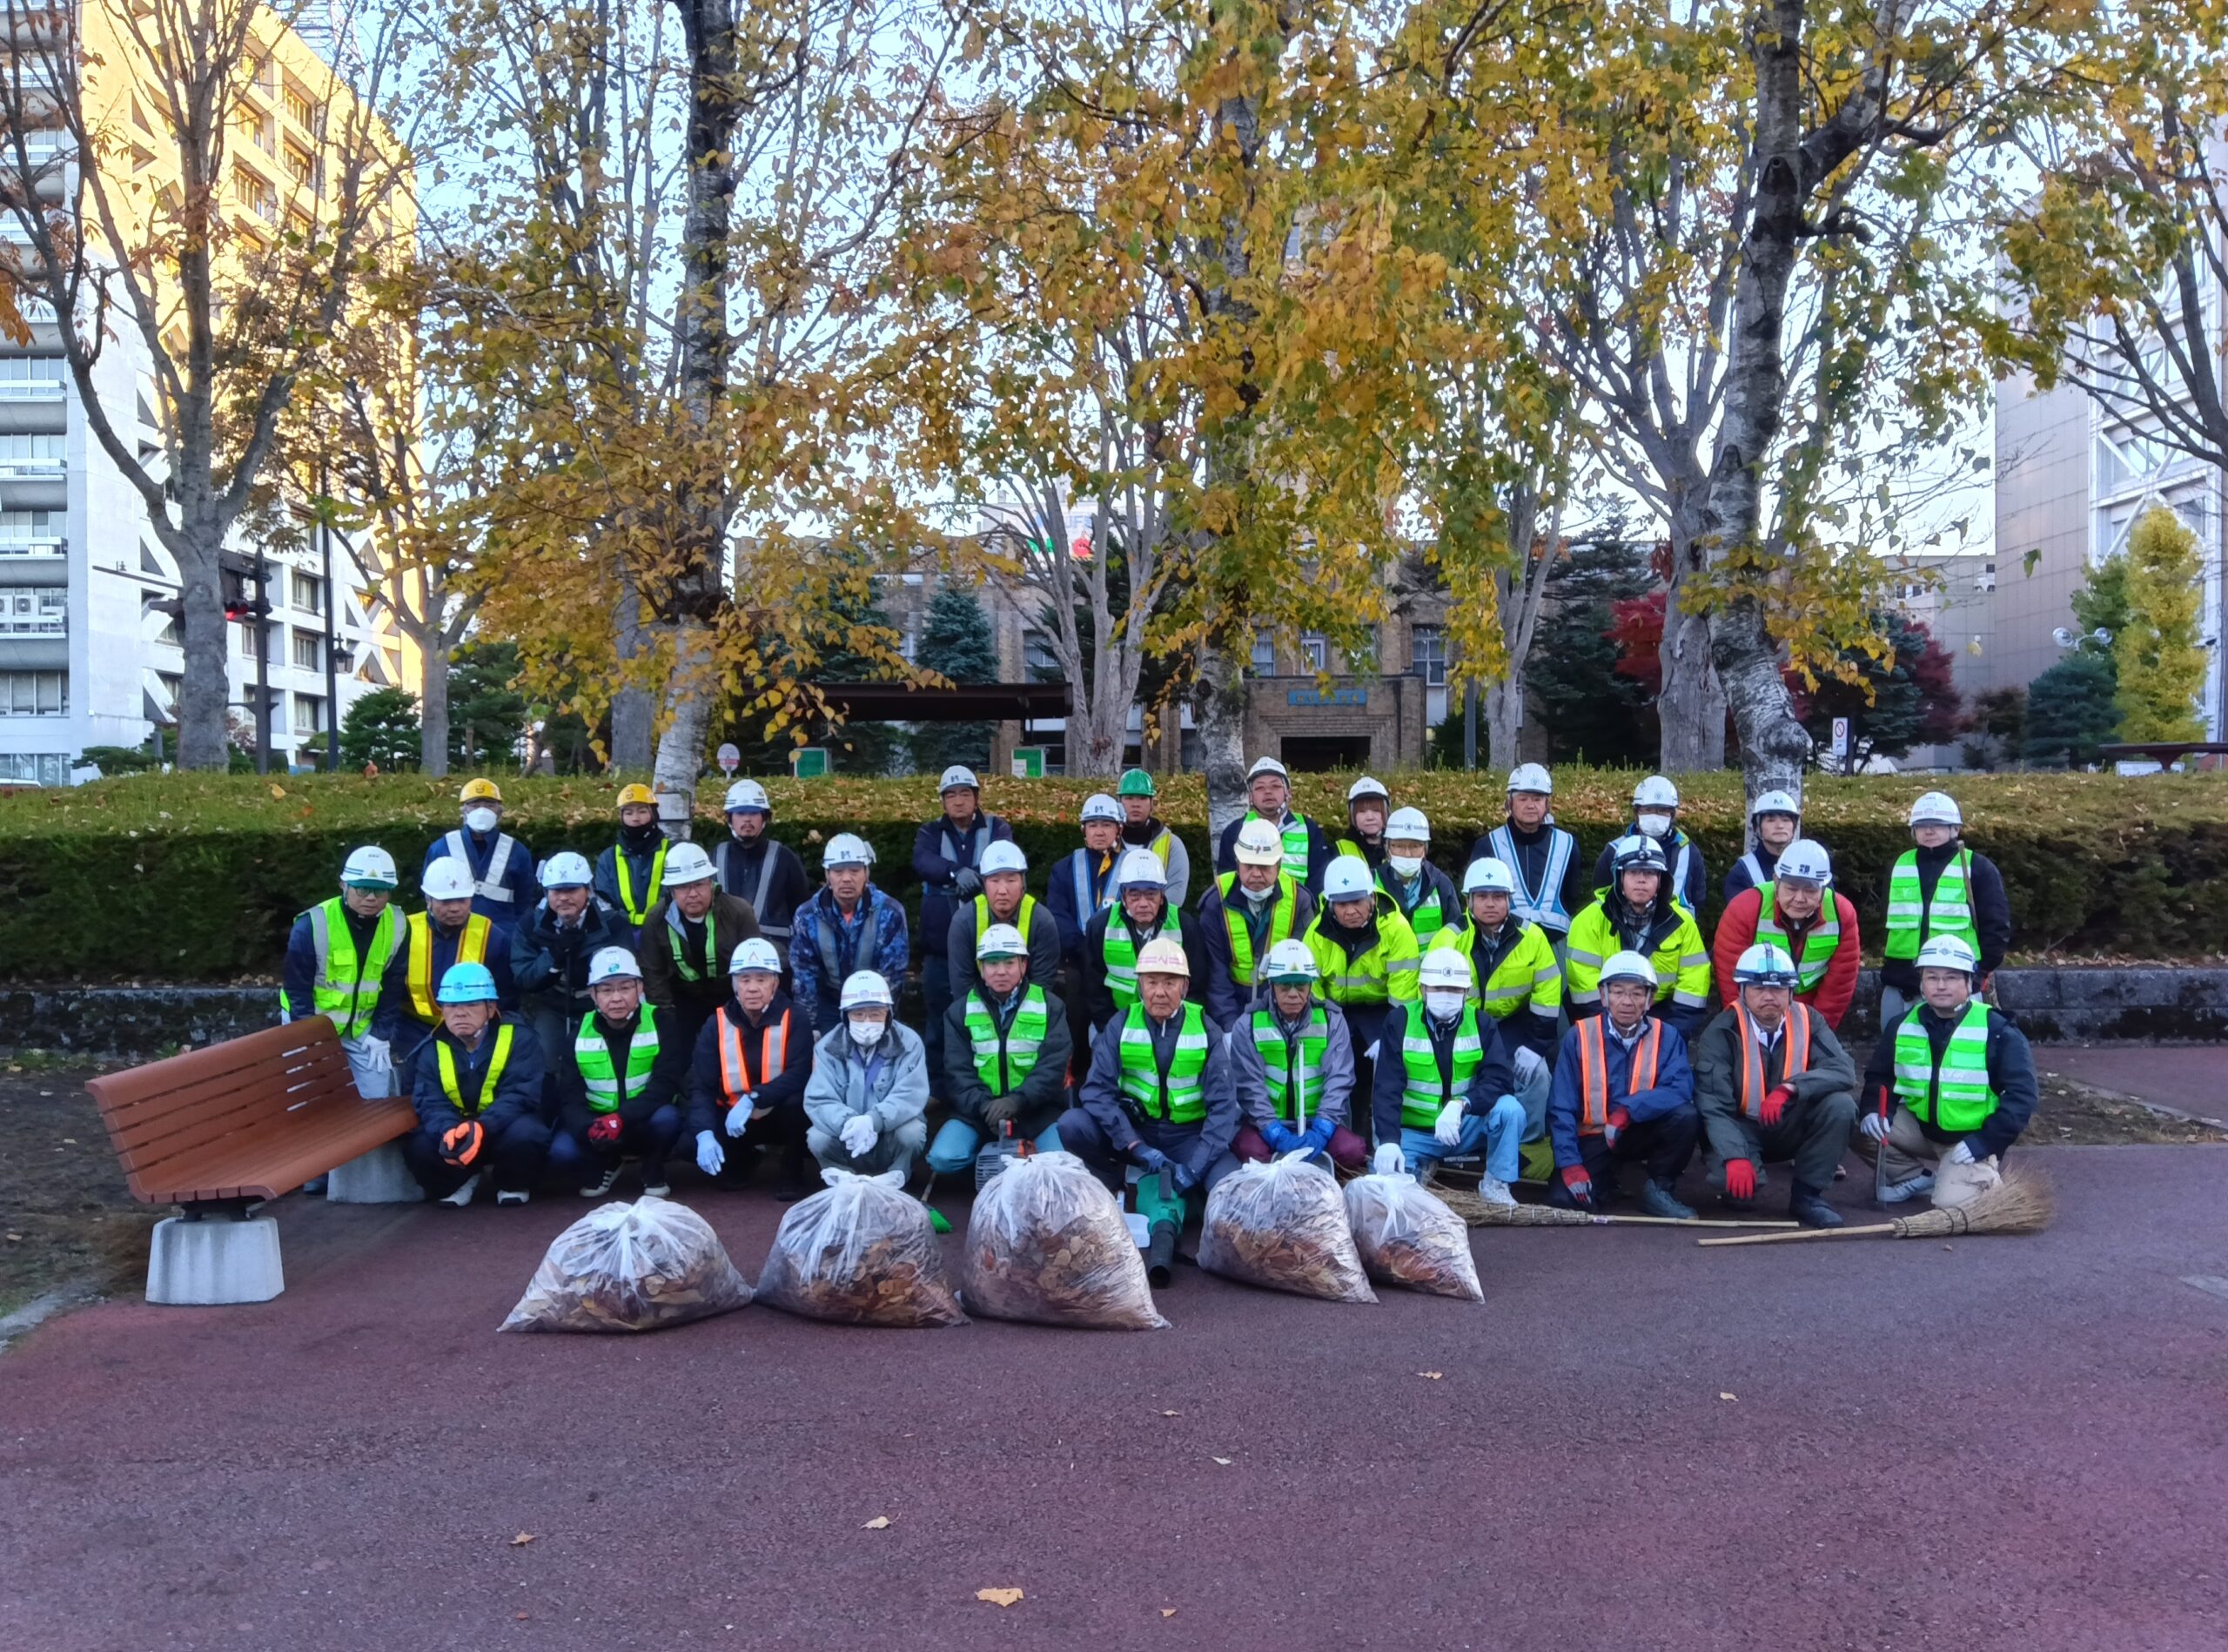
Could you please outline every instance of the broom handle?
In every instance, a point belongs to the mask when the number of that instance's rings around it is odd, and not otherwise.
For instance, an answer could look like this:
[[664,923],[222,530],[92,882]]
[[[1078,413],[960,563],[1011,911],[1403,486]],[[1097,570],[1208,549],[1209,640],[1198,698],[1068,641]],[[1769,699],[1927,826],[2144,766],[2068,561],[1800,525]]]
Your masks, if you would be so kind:
[[[1593,1223],[1605,1225],[1634,1225],[1674,1226],[1685,1228],[1706,1227],[1745,1229],[1758,1228],[1794,1229],[1800,1225],[1791,1220],[1764,1219],[1752,1220],[1704,1219],[1679,1219],[1626,1215],[1591,1215],[1588,1219]],[[1719,1240],[1708,1243],[1728,1243],[1740,1241]]]
[[1893,1234],[1896,1230],[1896,1224],[1891,1223],[1834,1229],[1815,1229],[1727,1238],[1703,1239],[1696,1242],[1702,1246],[1737,1246],[1799,1240],[1842,1239]]

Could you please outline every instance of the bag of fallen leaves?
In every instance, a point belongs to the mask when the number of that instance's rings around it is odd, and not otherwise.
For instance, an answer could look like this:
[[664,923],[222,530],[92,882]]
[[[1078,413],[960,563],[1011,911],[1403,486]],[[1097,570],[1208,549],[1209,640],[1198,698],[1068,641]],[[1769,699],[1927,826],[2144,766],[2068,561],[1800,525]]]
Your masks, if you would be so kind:
[[1376,1282],[1472,1301],[1483,1301],[1483,1293],[1469,1245],[1467,1224],[1435,1195],[1406,1173],[1368,1173],[1346,1184],[1343,1194],[1356,1251],[1369,1278]]
[[1246,1283],[1336,1301],[1375,1302],[1376,1299],[1361,1266],[1338,1185],[1331,1172],[1311,1163],[1305,1151],[1285,1154],[1268,1163],[1245,1163],[1223,1179],[1208,1196],[1198,1259],[1204,1269]]
[[1080,1158],[1068,1152],[1045,1152],[1015,1159],[977,1193],[961,1271],[962,1296],[970,1311],[987,1317],[1054,1325],[1116,1329],[1164,1329],[1167,1323],[1154,1308],[1144,1264],[1118,1203]]
[[500,1328],[503,1331],[631,1332],[658,1329],[738,1308],[751,1301],[752,1293],[708,1223],[692,1209],[666,1199],[647,1196],[634,1203],[614,1202],[601,1205],[565,1230],[552,1242],[524,1293]]
[[759,1302],[813,1319],[846,1324],[906,1327],[956,1326],[967,1322],[951,1288],[927,1206],[902,1191],[904,1172],[896,1170],[869,1177],[831,1167],[822,1172],[827,1187],[791,1207],[782,1220],[756,1290]]

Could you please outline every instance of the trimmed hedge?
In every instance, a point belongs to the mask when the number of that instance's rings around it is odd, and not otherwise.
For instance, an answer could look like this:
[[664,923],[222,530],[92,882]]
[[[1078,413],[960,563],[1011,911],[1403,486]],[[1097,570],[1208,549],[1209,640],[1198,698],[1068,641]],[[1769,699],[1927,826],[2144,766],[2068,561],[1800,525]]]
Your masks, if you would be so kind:
[[[0,796],[0,979],[213,981],[275,973],[294,914],[331,890],[348,849],[379,842],[396,856],[410,902],[425,845],[456,820],[455,778],[171,776],[129,777],[74,789]],[[2022,953],[2061,950],[2166,957],[2220,954],[2228,928],[2228,781],[2217,776],[2019,775],[1960,777],[1954,782],[1973,842],[2003,870]],[[800,849],[816,875],[816,845],[836,831],[856,831],[875,846],[878,883],[919,910],[909,861],[915,827],[936,809],[931,780],[771,780],[775,835]],[[1925,779],[1814,777],[1805,828],[1833,850],[1840,887],[1855,900],[1876,957],[1885,870],[1909,843],[1903,816]],[[617,780],[505,780],[507,824],[540,858],[566,847],[594,854],[614,832]],[[1435,824],[1433,859],[1459,878],[1472,839],[1503,813],[1496,777],[1437,771],[1387,776],[1397,802],[1421,806]],[[1077,844],[1076,809],[1094,786],[1082,781],[990,779],[985,804],[1010,820],[1044,889],[1045,868]],[[1558,769],[1557,816],[1591,857],[1624,823],[1637,771]],[[1684,778],[1682,821],[1705,848],[1714,885],[1743,845],[1740,779],[1729,772]],[[1162,812],[1192,850],[1195,893],[1208,860],[1203,782],[1188,776],[1163,782]],[[1300,776],[1299,806],[1319,818],[1342,823],[1346,776]],[[707,782],[698,795],[699,841],[718,841],[722,783]]]

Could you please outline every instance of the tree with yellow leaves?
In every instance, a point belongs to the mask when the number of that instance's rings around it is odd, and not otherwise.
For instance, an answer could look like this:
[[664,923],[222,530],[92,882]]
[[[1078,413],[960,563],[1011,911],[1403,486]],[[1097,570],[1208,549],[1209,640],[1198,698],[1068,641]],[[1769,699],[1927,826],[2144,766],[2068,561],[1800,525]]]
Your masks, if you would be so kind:
[[2210,663],[2198,636],[2203,575],[2197,536],[2174,510],[2158,505],[2144,512],[2131,529],[2125,554],[2126,621],[2111,644],[2117,675],[2117,699],[2121,714],[2120,739],[2131,742],[2188,742],[2204,739],[2204,723],[2196,708]]

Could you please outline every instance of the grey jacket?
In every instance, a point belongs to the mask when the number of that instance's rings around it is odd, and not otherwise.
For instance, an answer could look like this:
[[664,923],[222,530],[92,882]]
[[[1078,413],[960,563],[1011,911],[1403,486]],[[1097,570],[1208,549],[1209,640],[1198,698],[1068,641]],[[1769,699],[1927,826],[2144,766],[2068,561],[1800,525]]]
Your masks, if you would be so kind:
[[[1721,1159],[1749,1157],[1755,1148],[1747,1132],[1754,1127],[1741,1112],[1742,1065],[1741,1018],[1748,1012],[1737,1004],[1721,1012],[1694,1038],[1692,1052],[1695,1099],[1712,1151]],[[1822,1016],[1810,1013],[1812,1039],[1809,1070],[1787,1081],[1799,1105],[1839,1092],[1855,1094],[1858,1079],[1853,1061]],[[1764,1059],[1764,1078],[1768,1088],[1785,1078],[1787,1039],[1784,1031]],[[1798,1003],[1791,1007],[1790,1015],[1807,1010]]]
[[1241,1118],[1231,1081],[1227,1046],[1220,1027],[1209,1017],[1205,1020],[1209,1051],[1202,1077],[1206,1113],[1200,1125],[1178,1125],[1158,1122],[1133,1112],[1120,1090],[1120,1020],[1110,1024],[1116,1036],[1100,1036],[1094,1044],[1088,1074],[1077,1094],[1078,1105],[1091,1115],[1118,1152],[1126,1158],[1132,1145],[1140,1142],[1154,1145],[1185,1165],[1203,1185],[1207,1172],[1229,1148]]
[[851,1118],[863,1114],[870,1117],[882,1135],[923,1117],[929,1098],[925,1048],[920,1035],[892,1020],[875,1053],[883,1057],[871,1086],[867,1081],[867,1064],[843,1021],[819,1038],[815,1047],[815,1064],[802,1099],[809,1122],[834,1134]]
[[[975,952],[977,943],[975,902],[970,899],[956,904],[947,937],[947,957],[953,1001],[961,1001],[980,981]],[[1044,902],[1037,901],[1032,908],[1030,928],[1024,937],[1030,951],[1028,983],[1056,991],[1060,986],[1064,955],[1057,924]]]
[[[1306,1118],[1299,1129],[1319,1115],[1328,1117],[1338,1125],[1349,1125],[1356,1071],[1351,1036],[1341,1011],[1335,1005],[1317,1004],[1327,1014],[1327,1039],[1323,1058],[1319,1092],[1300,1097]],[[1228,1055],[1238,1105],[1246,1118],[1258,1126],[1276,1118],[1267,1085],[1267,1070],[1254,1035],[1254,1015],[1266,1012],[1273,1021],[1275,1014],[1266,993],[1258,994],[1252,1009],[1234,1023],[1228,1035]]]

